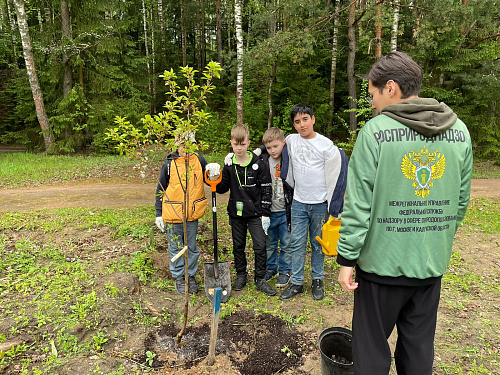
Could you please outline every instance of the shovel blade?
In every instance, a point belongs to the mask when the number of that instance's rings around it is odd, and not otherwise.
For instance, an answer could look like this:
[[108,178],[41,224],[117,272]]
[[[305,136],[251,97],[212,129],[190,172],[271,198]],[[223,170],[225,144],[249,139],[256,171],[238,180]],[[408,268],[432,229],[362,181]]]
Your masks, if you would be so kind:
[[205,291],[207,296],[211,302],[213,301],[214,289],[218,287],[222,288],[222,293],[221,302],[224,303],[228,301],[231,291],[231,283],[229,266],[227,262],[218,262],[217,264],[218,268],[217,277],[214,263],[204,263],[204,277]]

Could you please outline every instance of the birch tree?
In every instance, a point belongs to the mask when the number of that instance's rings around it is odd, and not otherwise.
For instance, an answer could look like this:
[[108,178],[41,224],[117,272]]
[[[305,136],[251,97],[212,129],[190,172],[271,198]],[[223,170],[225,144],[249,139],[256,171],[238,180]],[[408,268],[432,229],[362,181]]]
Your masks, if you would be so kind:
[[38,120],[41,128],[46,150],[48,150],[51,145],[54,141],[49,122],[45,109],[42,93],[38,79],[33,54],[26,17],[24,2],[23,0],[14,0],[14,4],[16,9],[18,25],[21,37],[22,44],[27,73],[34,101]]
[[17,61],[17,54],[15,44],[16,46],[15,39],[15,21],[11,9],[9,2],[9,0],[5,0],[6,6],[7,21],[6,25],[7,27],[7,31],[10,35],[11,45],[12,55],[12,59],[13,63],[16,68],[19,68]]
[[221,15],[220,4],[220,0],[216,0],[216,21],[217,27],[216,25],[217,31],[216,29],[217,49],[218,63],[222,66],[223,63],[222,58],[222,24]]
[[61,1],[61,25],[63,41],[62,45],[63,51],[63,64],[64,68],[63,83],[63,97],[67,95],[73,88],[73,84],[72,69],[70,65],[67,50],[65,39],[69,41],[72,37],[71,28],[69,8],[67,1]]
[[[268,94],[268,118],[267,125],[269,129],[272,125],[274,113],[273,103],[272,99],[273,85],[277,68],[277,60],[275,60],[272,65],[269,76],[268,91],[267,96]],[[274,38],[276,33],[276,20],[273,11],[270,15],[269,24],[269,33],[270,39]],[[250,23],[249,25],[249,31],[250,29]]]
[[393,0],[393,19],[391,31],[391,51],[396,51],[397,49],[398,33],[399,20],[400,4],[400,0]]
[[237,119],[237,124],[244,124],[243,92],[243,46],[242,21],[242,4],[241,0],[235,0],[235,25],[236,33],[237,55],[237,82],[236,97]]
[[333,29],[332,46],[331,70],[330,81],[330,88],[329,111],[329,126],[330,128],[333,124],[334,105],[336,78],[336,69],[338,50],[338,34],[340,11],[340,0],[334,0],[335,4],[334,13],[334,19],[333,21],[334,25]]
[[145,49],[146,57],[146,61],[148,77],[148,91],[150,95],[151,93],[151,84],[149,78],[151,74],[150,66],[149,61],[149,51],[148,42],[147,21],[147,12],[144,0],[142,0],[143,25],[144,37]]
[[185,22],[184,17],[185,19],[184,4],[184,0],[180,0],[180,21],[179,19],[181,30],[181,34],[182,62],[183,66],[187,66],[187,34]]
[[356,98],[356,85],[354,65],[355,63],[356,43],[355,26],[356,1],[351,1],[349,10],[348,27],[348,40],[349,48],[347,66],[348,85],[349,99],[349,110],[350,108],[349,119],[350,129],[353,131],[357,129],[356,116],[356,112],[353,110],[357,108],[355,100]]

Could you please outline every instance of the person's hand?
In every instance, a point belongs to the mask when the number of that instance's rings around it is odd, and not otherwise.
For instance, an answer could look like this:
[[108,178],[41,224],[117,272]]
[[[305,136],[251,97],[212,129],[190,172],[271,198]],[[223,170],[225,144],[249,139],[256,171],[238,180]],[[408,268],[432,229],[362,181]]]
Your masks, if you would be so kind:
[[162,217],[160,216],[161,217],[156,217],[156,225],[160,231],[164,232],[165,227],[164,226],[164,222]]
[[254,150],[253,149],[253,153],[257,156],[260,156],[262,153],[262,149],[259,147]]
[[358,287],[358,283],[357,282],[353,282],[353,273],[354,267],[341,266],[340,269],[339,274],[338,281],[342,288],[345,292],[349,292],[353,291]]
[[233,165],[232,164],[232,159],[234,155],[234,153],[228,153],[224,159],[224,165],[229,166]]
[[268,233],[268,229],[270,225],[270,218],[266,216],[262,216],[261,218],[262,222],[262,226],[264,231],[267,236]]
[[206,170],[209,171],[209,179],[212,180],[216,180],[220,174],[220,165],[217,163],[210,163],[206,165]]

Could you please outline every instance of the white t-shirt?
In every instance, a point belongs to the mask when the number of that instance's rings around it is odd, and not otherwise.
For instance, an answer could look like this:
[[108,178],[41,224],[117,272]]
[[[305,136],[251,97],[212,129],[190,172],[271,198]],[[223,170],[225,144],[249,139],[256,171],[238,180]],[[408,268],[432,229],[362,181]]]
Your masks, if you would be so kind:
[[302,203],[309,204],[314,204],[321,203],[327,200],[327,191],[325,175],[325,161],[333,157],[335,151],[335,147],[332,141],[323,135],[316,133],[315,137],[311,139],[304,139],[298,134],[289,135],[286,139],[293,171],[294,183],[294,199]]

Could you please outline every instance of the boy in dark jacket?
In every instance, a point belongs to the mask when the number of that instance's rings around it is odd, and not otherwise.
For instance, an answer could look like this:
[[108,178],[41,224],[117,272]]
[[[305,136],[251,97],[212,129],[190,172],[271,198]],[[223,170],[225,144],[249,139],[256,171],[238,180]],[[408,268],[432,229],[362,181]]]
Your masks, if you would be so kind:
[[231,133],[231,144],[234,153],[232,166],[225,166],[222,172],[222,180],[217,186],[217,193],[223,194],[230,190],[230,195],[227,207],[232,233],[234,261],[237,274],[236,280],[232,288],[237,291],[242,290],[247,283],[247,262],[245,253],[247,229],[252,237],[255,260],[255,275],[254,279],[257,290],[271,296],[276,294],[276,290],[265,281],[267,253],[266,248],[266,233],[270,223],[272,186],[269,170],[257,156],[248,151],[249,143],[249,130],[246,125],[240,124],[233,127]]

